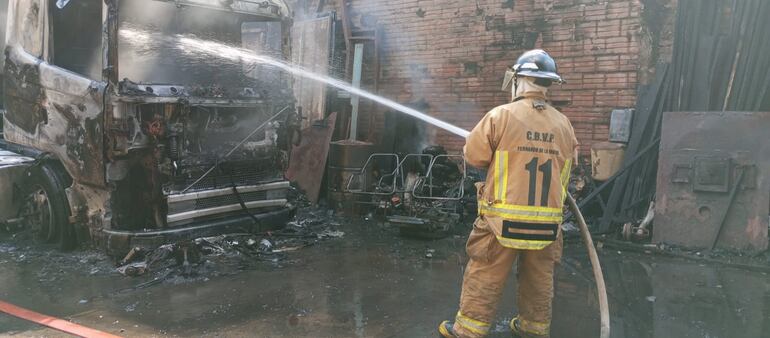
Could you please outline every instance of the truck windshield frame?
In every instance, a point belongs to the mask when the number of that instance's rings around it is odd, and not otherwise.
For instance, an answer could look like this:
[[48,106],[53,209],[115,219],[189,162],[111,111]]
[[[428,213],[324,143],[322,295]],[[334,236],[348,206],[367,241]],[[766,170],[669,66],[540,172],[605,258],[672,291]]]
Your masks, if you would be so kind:
[[[260,81],[252,75],[254,66],[239,62],[191,53],[162,39],[154,41],[133,40],[122,34],[117,34],[118,44],[118,78],[141,84],[170,84],[182,86],[195,90],[205,88],[206,96],[223,97],[231,97],[247,88],[260,87]],[[118,10],[118,30],[124,30],[146,32],[152,35],[175,36],[191,36],[241,47],[254,48],[255,41],[245,41],[250,31],[246,29],[256,23],[272,23],[280,26],[282,22],[260,16],[198,6],[179,6],[169,2],[153,0],[133,0],[120,2]],[[280,32],[278,50],[272,51],[280,53]]]

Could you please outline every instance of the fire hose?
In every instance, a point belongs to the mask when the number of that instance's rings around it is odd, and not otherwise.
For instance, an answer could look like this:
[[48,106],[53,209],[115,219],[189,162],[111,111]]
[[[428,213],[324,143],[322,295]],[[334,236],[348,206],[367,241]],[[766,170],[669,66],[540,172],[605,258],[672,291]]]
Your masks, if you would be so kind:
[[36,312],[2,301],[0,301],[0,313],[4,313],[54,329],[63,332],[80,337],[99,338],[121,338],[118,336],[114,335],[77,324],[67,320],[46,315]]
[[571,194],[567,193],[567,202],[573,214],[577,219],[583,241],[588,251],[595,279],[600,312],[600,338],[610,338],[610,319],[608,305],[608,300],[605,282],[596,250],[587,225],[583,216],[574,199]]

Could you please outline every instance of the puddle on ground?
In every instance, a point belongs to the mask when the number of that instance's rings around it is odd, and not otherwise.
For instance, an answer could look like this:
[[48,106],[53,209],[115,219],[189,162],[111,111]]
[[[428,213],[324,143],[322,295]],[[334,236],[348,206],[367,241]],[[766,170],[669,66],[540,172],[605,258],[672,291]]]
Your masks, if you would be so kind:
[[[25,307],[76,321],[95,328],[126,336],[175,334],[180,336],[349,337],[433,337],[440,320],[451,319],[456,311],[465,259],[463,235],[432,241],[399,238],[396,229],[374,221],[343,221],[335,230],[344,231],[345,237],[321,241],[315,245],[286,253],[281,264],[260,261],[229,269],[227,273],[192,279],[182,276],[144,288],[133,287],[150,280],[153,276],[126,277],[117,273],[109,260],[94,252],[59,253],[26,247],[17,247],[5,240],[0,245],[0,298]],[[601,258],[608,287],[612,320],[612,338],[655,337],[761,337],[770,330],[770,280],[766,274],[702,264],[696,262],[604,249]],[[579,242],[567,242],[563,263],[557,272],[552,337],[598,337],[598,309],[591,271],[584,249]],[[499,309],[493,337],[509,337],[507,322],[515,313],[515,275],[511,277]],[[37,326],[0,314],[0,335],[13,334],[26,335]]]
[[[644,255],[605,251],[601,256],[610,302],[612,337],[763,337],[770,329],[770,279],[766,274],[676,259],[660,258]],[[556,286],[558,299],[554,307],[554,337],[598,336],[598,317],[593,285],[587,279],[591,273],[583,260],[567,257],[557,278]],[[573,335],[583,331],[586,335]]]

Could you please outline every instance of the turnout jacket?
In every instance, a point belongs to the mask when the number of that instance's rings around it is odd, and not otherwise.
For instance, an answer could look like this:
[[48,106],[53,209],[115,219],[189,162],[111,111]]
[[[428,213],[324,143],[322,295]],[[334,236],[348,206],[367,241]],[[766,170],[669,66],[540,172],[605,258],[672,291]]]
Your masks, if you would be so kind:
[[488,170],[485,182],[477,184],[478,191],[479,217],[483,217],[502,246],[515,249],[540,250],[556,240],[563,215],[563,206],[572,163],[578,142],[569,119],[547,103],[544,94],[537,92],[526,92],[511,103],[497,107],[487,113],[467,137],[464,153],[467,162],[474,167]]

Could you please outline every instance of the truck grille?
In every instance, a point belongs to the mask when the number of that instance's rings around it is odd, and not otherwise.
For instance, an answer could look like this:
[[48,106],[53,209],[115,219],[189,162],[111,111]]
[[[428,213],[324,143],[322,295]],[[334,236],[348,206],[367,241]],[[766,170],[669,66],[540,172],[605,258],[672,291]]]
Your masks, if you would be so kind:
[[[225,188],[234,186],[245,186],[277,181],[282,179],[282,174],[275,166],[272,160],[258,161],[249,160],[251,161],[231,161],[222,163],[213,171],[204,178],[191,187],[188,191],[196,191]],[[211,167],[211,163],[203,165],[189,166],[183,169],[187,174],[183,176],[178,176],[171,179],[171,181],[164,186],[164,191],[169,192],[180,192],[192,184]]]
[[[199,199],[195,200],[195,210],[205,209],[219,206],[235,204],[239,204],[241,202],[235,194],[226,195]],[[243,202],[247,202],[267,199],[267,191],[258,191],[254,192],[243,193],[239,194]]]
[[251,210],[281,207],[287,203],[288,192],[291,184],[287,181],[276,182],[237,187],[238,195],[233,191],[232,187],[194,191],[183,193],[166,195],[168,211],[167,217],[168,223],[188,222],[194,219],[220,217],[243,212],[243,206]]

